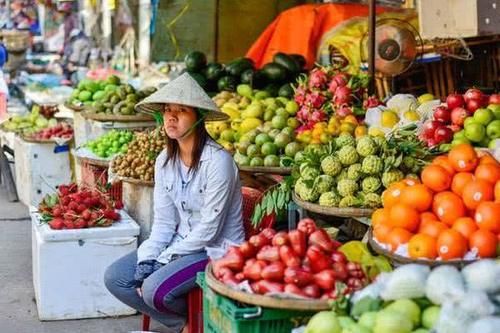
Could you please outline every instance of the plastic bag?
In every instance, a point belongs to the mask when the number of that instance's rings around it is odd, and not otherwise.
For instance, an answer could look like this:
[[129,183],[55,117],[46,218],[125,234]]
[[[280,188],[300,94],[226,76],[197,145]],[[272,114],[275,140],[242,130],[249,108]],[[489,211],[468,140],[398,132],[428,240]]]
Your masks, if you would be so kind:
[[467,329],[470,324],[478,318],[471,315],[462,309],[457,302],[450,301],[446,301],[441,308],[439,319],[434,327],[437,333],[467,333]]
[[500,317],[489,316],[488,317],[484,317],[473,322],[468,328],[467,333],[496,333],[500,332]]
[[467,266],[462,270],[462,274],[466,283],[467,287],[474,290],[481,290],[487,293],[495,293],[500,292],[500,263],[494,260],[490,259],[484,259],[486,260],[481,260]]
[[430,272],[429,267],[423,265],[413,264],[407,264],[399,267],[392,272],[390,277],[381,293],[381,297],[385,300],[395,300],[405,298],[417,298],[425,296],[426,282]]
[[460,308],[472,316],[478,318],[487,316],[492,315],[495,311],[495,307],[493,303],[489,299],[487,295],[484,291],[474,290],[469,290],[462,298],[459,304]]
[[454,266],[441,266],[432,270],[427,280],[426,287],[426,297],[435,304],[441,304],[448,300],[457,301],[461,299],[466,292],[464,279],[460,272]]

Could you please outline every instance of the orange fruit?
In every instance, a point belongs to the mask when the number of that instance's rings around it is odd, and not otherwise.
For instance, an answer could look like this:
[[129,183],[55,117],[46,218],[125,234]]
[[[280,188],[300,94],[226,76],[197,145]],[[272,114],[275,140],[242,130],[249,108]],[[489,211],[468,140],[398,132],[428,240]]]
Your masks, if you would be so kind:
[[395,204],[399,202],[399,197],[400,199],[401,192],[407,185],[401,182],[397,182],[397,183],[392,184],[383,192],[382,197],[382,202],[384,207],[386,208],[390,208]]
[[431,212],[423,212],[420,216],[420,226],[421,226],[425,224],[430,221],[439,221],[438,217],[433,213]]
[[479,161],[479,165],[486,164],[491,164],[498,165],[500,166],[499,162],[489,153],[488,152],[485,152],[478,154],[481,155]]
[[500,179],[500,166],[494,164],[488,163],[490,164],[482,164],[478,165],[476,169],[474,174],[476,179],[481,179],[490,182],[494,184]]
[[493,233],[487,230],[478,229],[472,234],[469,239],[469,248],[474,251],[475,250],[481,258],[490,258],[496,256],[498,240],[497,236]]
[[388,233],[387,238],[387,242],[385,242],[389,245],[390,251],[395,252],[400,245],[408,243],[411,238],[413,234],[407,230],[402,228],[394,228]]
[[465,185],[462,194],[462,198],[464,203],[467,208],[472,210],[476,208],[481,202],[485,201],[489,201],[493,200],[494,196],[493,186],[490,182],[480,179],[475,179]]
[[474,176],[472,173],[466,172],[460,172],[455,174],[452,180],[451,189],[453,192],[460,196],[462,195],[463,189],[467,183],[473,180],[474,180]]
[[406,178],[401,181],[402,182],[408,186],[413,186],[417,184],[419,184],[421,183],[419,179],[415,178]]
[[420,223],[420,217],[418,211],[410,206],[402,203],[398,203],[390,208],[390,226],[397,228],[403,228],[411,232],[415,232],[417,230]]
[[476,210],[475,215],[475,220],[479,228],[479,229],[483,229],[488,230],[494,233],[500,233],[500,203],[488,201],[486,201],[479,204]]
[[409,240],[408,247],[408,252],[410,257],[415,259],[420,258],[435,259],[437,256],[437,252],[436,239],[426,234],[416,234]]
[[422,212],[427,211],[431,207],[433,196],[432,192],[423,184],[418,184],[406,187],[402,190],[400,198],[400,202],[405,204],[416,209],[417,211]]
[[477,154],[475,150],[471,145],[467,144],[460,144],[455,146],[449,151],[448,155],[448,159],[450,163],[457,172],[464,172],[471,171],[475,169],[479,161]]
[[436,164],[442,166],[449,174],[453,176],[455,173],[456,172],[453,166],[450,162],[447,155],[442,155],[437,157],[432,161],[432,164]]
[[380,208],[376,210],[375,210],[372,215],[371,220],[372,225],[374,228],[381,224],[385,223],[388,224],[390,220],[390,210],[387,208]]
[[468,248],[467,240],[457,231],[452,229],[447,229],[441,233],[437,239],[437,250],[440,257],[444,260],[463,258]]
[[463,217],[459,218],[453,223],[452,228],[460,233],[467,239],[469,239],[470,235],[478,229],[478,228],[473,218],[469,217]]
[[466,215],[466,210],[461,198],[453,192],[447,191],[446,192],[442,192],[435,195],[433,201],[433,211],[440,220],[449,226],[453,225],[455,220]]
[[419,233],[428,235],[432,237],[437,238],[440,234],[443,231],[448,229],[448,227],[445,223],[437,221],[429,221],[423,225],[421,225],[419,229]]
[[500,201],[500,181],[497,181],[495,184],[494,189],[494,193],[495,201]]
[[430,164],[423,169],[421,176],[423,184],[435,192],[439,192],[447,190],[451,184],[452,177],[442,166],[435,164]]
[[377,240],[381,243],[387,243],[388,241],[388,236],[392,229],[392,227],[385,223],[384,224],[380,224],[373,228],[373,234],[376,240]]

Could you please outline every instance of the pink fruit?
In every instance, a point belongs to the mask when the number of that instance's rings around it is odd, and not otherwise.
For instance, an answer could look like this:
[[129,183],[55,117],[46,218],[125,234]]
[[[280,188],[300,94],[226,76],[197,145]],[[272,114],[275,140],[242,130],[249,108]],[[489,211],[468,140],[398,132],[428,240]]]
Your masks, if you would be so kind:
[[474,88],[470,88],[472,89],[469,89],[465,92],[464,97],[465,102],[467,103],[472,100],[474,100],[481,101],[483,97],[483,93],[478,89]]
[[423,130],[422,134],[424,138],[428,140],[433,139],[434,139],[434,134],[437,128],[438,128],[443,125],[439,122],[435,120],[429,120],[425,122],[423,126]]
[[345,117],[352,114],[353,113],[352,108],[347,105],[343,105],[339,107],[336,112],[337,116],[344,118]]
[[500,104],[500,94],[494,94],[490,95],[488,103],[491,104]]
[[470,115],[468,111],[465,109],[461,107],[456,107],[458,108],[454,108],[451,113],[451,120],[453,125],[462,126],[463,126],[465,119]]
[[481,100],[471,99],[466,103],[466,107],[468,111],[473,113],[482,106],[482,102]]
[[435,140],[437,144],[446,143],[450,142],[452,140],[453,136],[453,132],[450,128],[443,126],[438,128],[437,128],[434,134],[434,140]]
[[458,125],[453,124],[451,125],[450,125],[447,127],[451,129],[453,133],[460,131],[462,128],[462,127]]
[[465,102],[463,96],[459,94],[455,93],[448,95],[448,97],[446,99],[446,103],[449,109],[452,110],[458,107],[463,107]]
[[310,73],[309,78],[309,82],[308,84],[310,89],[315,88],[317,88],[322,89],[326,83],[328,78],[327,77],[326,73],[324,72],[320,69],[315,69]]
[[336,82],[339,88],[340,87],[346,86],[349,80],[349,78],[348,74],[344,73],[339,73],[335,75],[332,80]]
[[337,89],[334,96],[334,100],[336,105],[349,104],[352,100],[352,89],[346,86],[343,86],[338,88]]
[[446,106],[442,105],[441,105],[434,108],[434,113],[433,115],[435,120],[442,122],[442,123],[447,124],[450,122],[451,118],[451,113]]

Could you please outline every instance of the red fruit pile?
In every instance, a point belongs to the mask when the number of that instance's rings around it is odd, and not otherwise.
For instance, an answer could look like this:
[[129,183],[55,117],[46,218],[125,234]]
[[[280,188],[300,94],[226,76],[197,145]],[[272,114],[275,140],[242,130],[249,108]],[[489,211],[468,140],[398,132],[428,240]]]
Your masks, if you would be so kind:
[[495,100],[495,95],[489,96],[484,94],[478,89],[472,88],[466,91],[464,95],[454,93],[447,96],[446,103],[436,106],[433,110],[433,117],[424,123],[421,138],[430,147],[451,142],[453,138],[453,134],[463,128],[465,119],[473,114],[478,108],[485,107],[489,103],[491,99]]
[[61,138],[72,139],[74,132],[72,126],[66,123],[58,123],[56,126],[48,128],[43,129],[37,132],[30,137],[36,140],[49,140],[55,138]]
[[60,185],[56,194],[46,196],[39,206],[39,210],[42,214],[42,219],[47,222],[52,229],[77,229],[95,227],[105,227],[110,226],[116,221],[120,220],[120,214],[114,210],[123,208],[122,202],[112,202],[106,195],[96,189],[78,188],[76,184],[70,184],[68,185]]
[[344,254],[336,249],[342,244],[330,238],[324,229],[318,228],[312,219],[307,218],[301,220],[298,224],[297,229],[287,232],[283,231],[278,232],[268,227],[252,237],[238,247],[230,247],[223,257],[213,262],[213,273],[217,279],[230,286],[235,286],[244,280],[248,280],[253,291],[263,295],[269,293],[282,292],[308,298],[335,299],[364,287],[369,282],[360,265],[347,260]]

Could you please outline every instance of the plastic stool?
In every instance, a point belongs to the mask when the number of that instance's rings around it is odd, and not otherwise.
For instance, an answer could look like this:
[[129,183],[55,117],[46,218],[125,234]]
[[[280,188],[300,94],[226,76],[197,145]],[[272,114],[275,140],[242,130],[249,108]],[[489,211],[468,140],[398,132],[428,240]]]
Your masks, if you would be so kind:
[[[187,297],[188,307],[188,312],[187,325],[189,333],[203,333],[203,307],[202,309],[203,301],[203,296],[202,291],[199,287],[195,287],[189,292]],[[144,314],[143,313],[142,330],[144,331],[148,331],[150,326],[150,317]]]

